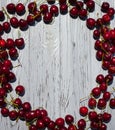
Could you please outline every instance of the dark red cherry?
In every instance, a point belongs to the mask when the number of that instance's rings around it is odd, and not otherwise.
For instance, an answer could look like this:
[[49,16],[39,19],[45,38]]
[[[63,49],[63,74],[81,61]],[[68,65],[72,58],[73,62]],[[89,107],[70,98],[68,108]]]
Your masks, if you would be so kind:
[[44,129],[45,127],[45,126],[42,120],[37,120],[36,125],[37,129]]
[[10,3],[6,6],[6,8],[8,12],[8,13],[13,14],[14,14],[16,10],[15,5],[16,4]]
[[3,35],[4,31],[4,29],[2,25],[0,23],[0,35]]
[[109,74],[108,73],[105,77],[105,80],[106,84],[110,85],[113,81],[113,75]]
[[17,28],[19,26],[18,19],[16,17],[12,17],[10,20],[10,23],[12,27]]
[[104,112],[102,118],[103,116],[103,120],[106,124],[107,123],[111,120],[111,114],[110,114],[106,112]]
[[76,126],[73,124],[71,124],[68,126],[68,130],[77,130]]
[[34,18],[37,22],[41,21],[42,18],[41,13],[40,11],[36,10],[35,12],[34,10],[33,16],[34,14]]
[[4,39],[0,39],[0,48],[5,49],[6,47],[6,41]]
[[6,33],[9,33],[11,29],[10,24],[9,22],[4,22],[3,24],[3,28]]
[[37,130],[37,129],[36,125],[30,125],[29,128],[29,130]]
[[59,0],[59,4],[66,4],[67,0]]
[[72,124],[74,121],[74,119],[72,115],[66,115],[65,118],[65,122],[68,124]]
[[92,18],[88,18],[86,22],[87,27],[90,29],[94,29],[94,28],[96,24],[95,20]]
[[78,124],[78,128],[84,129],[86,126],[86,121],[84,119],[80,119],[77,124]]
[[70,16],[73,18],[77,18],[79,13],[78,9],[75,7],[73,7],[70,11]]
[[28,5],[28,9],[30,13],[34,13],[37,9],[37,5],[35,1],[34,2],[30,2]]
[[76,8],[79,10],[83,9],[84,3],[81,1],[76,1]]
[[107,126],[103,123],[102,122],[99,126],[99,130],[107,130]]
[[31,104],[28,102],[24,102],[22,105],[23,110],[26,112],[32,111],[31,110]]
[[97,107],[100,109],[105,109],[106,105],[106,103],[105,99],[101,98],[98,100]]
[[8,83],[4,85],[4,89],[5,89],[7,93],[12,91],[13,89],[11,85],[11,84]]
[[19,119],[23,121],[25,120],[25,111],[21,109],[18,111],[18,113]]
[[19,26],[22,31],[24,31],[28,29],[28,25],[27,20],[21,19],[19,21]]
[[105,83],[101,83],[103,84],[99,84],[101,85],[99,86],[102,93],[106,92],[107,88],[107,84]]
[[86,7],[89,12],[93,12],[95,8],[95,2],[92,0],[88,0],[90,1],[86,2]]
[[7,76],[8,81],[11,82],[11,83],[16,81],[16,77],[14,73],[13,72],[9,72],[9,74]]
[[50,121],[50,122],[47,127],[49,130],[54,129],[56,125],[54,121]]
[[104,14],[106,15],[103,15],[102,20],[103,20],[103,24],[109,24],[111,19],[110,20],[110,16],[108,14]]
[[94,29],[93,35],[94,39],[99,39],[100,37],[100,31],[96,29],[95,31]]
[[5,102],[4,98],[0,98],[0,108],[2,108],[6,106],[6,102]]
[[47,4],[44,4],[40,5],[40,11],[43,15],[44,14],[48,12],[48,5]]
[[23,15],[25,12],[25,7],[22,3],[18,3],[16,6],[16,13],[19,15]]
[[48,116],[47,116],[43,118],[44,125],[47,126],[48,126],[51,120]]
[[50,9],[50,13],[54,16],[57,16],[59,12],[58,7],[56,5],[52,5]]
[[1,51],[0,54],[1,59],[4,60],[8,59],[8,53],[5,49],[4,51]]
[[0,98],[4,98],[6,96],[6,92],[4,88],[0,88]]
[[104,76],[102,74],[98,74],[100,75],[97,75],[96,80],[96,82],[100,84],[104,82],[105,80]]
[[18,112],[15,110],[13,110],[9,112],[9,116],[10,120],[14,121],[15,120],[18,118]]
[[28,15],[27,17],[27,21],[28,25],[34,25],[35,23],[35,19],[33,15]]
[[67,4],[61,4],[60,7],[60,13],[62,14],[66,14],[68,12],[68,8]]
[[88,105],[90,109],[94,109],[95,108],[97,103],[95,99],[96,98],[90,98],[88,101]]
[[98,98],[100,96],[101,92],[100,88],[99,87],[95,87],[94,89],[93,87],[91,94],[96,98]]
[[99,126],[98,122],[94,121],[93,120],[90,124],[90,128],[93,130],[98,130]]
[[2,116],[7,117],[8,117],[9,113],[9,109],[5,107],[1,109],[1,112]]
[[103,94],[103,100],[104,98],[106,102],[107,101],[109,100],[111,96],[110,92],[106,92],[104,93]]
[[15,45],[18,49],[22,49],[25,45],[24,39],[23,38],[19,38],[15,40]]
[[105,71],[106,70],[109,68],[110,64],[110,62],[105,60],[102,62],[102,67]]
[[18,95],[23,96],[25,92],[25,88],[21,85],[18,85],[15,89],[15,90]]
[[5,16],[2,10],[0,10],[0,21],[4,21],[5,17]]
[[16,59],[18,57],[18,53],[16,48],[13,48],[9,49],[9,54],[11,59]]
[[88,117],[90,121],[96,121],[97,119],[97,112],[93,111],[91,111],[88,113]]
[[22,102],[20,98],[17,98],[13,100],[13,103],[14,107],[19,108],[21,108],[22,104]]
[[46,110],[45,109],[41,109],[43,110],[40,110],[41,116],[42,118],[48,116],[48,114]]
[[108,70],[108,73],[112,75],[114,75],[115,73],[115,66],[113,65],[111,65]]
[[80,106],[79,112],[81,116],[86,116],[88,113],[88,108],[84,106],[82,106],[81,108]]
[[107,12],[108,16],[109,15],[112,19],[113,17],[115,13],[115,12],[114,8],[109,8]]
[[79,11],[79,15],[80,19],[85,20],[87,17],[87,10],[86,9],[82,9]]
[[47,22],[47,24],[52,22],[53,18],[51,13],[50,12],[46,12],[48,13],[45,13],[43,19],[46,24]]
[[109,104],[110,108],[115,109],[115,98],[111,98]]
[[6,45],[7,49],[14,48],[15,47],[14,40],[10,38],[9,37],[6,41]]
[[101,6],[101,11],[106,12],[107,12],[110,6],[108,2],[103,2]]
[[57,118],[55,122],[56,124],[59,128],[63,127],[65,123],[63,118],[59,117],[61,118]]

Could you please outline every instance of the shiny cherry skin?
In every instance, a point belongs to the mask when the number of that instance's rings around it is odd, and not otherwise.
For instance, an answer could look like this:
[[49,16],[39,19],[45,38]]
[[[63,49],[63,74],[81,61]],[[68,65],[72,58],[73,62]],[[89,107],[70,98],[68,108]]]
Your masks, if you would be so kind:
[[9,33],[11,29],[10,23],[8,22],[4,22],[3,24],[3,28],[6,33]]
[[25,88],[21,85],[18,85],[15,89],[15,90],[18,95],[23,96],[25,92]]
[[88,101],[88,105],[90,109],[94,109],[95,108],[97,103],[95,99],[96,98],[90,98]]
[[65,116],[65,122],[68,124],[72,124],[74,121],[74,117],[73,116],[68,114],[68,115]]
[[37,5],[36,2],[30,2],[28,5],[28,11],[33,14],[37,9]]
[[77,124],[78,124],[78,128],[80,128],[84,129],[86,126],[86,121],[84,119],[80,119]]
[[13,110],[9,112],[9,116],[10,120],[14,121],[15,120],[18,118],[18,112],[15,110]]
[[1,112],[2,116],[7,117],[9,116],[9,109],[5,107],[1,109]]
[[48,12],[44,14],[43,21],[47,24],[52,22],[53,18],[51,13],[49,12]]
[[19,15],[23,15],[25,12],[25,7],[22,3],[18,3],[16,6],[16,13]]
[[18,28],[19,24],[19,22],[17,18],[16,17],[12,17],[10,20],[10,23],[13,28]]
[[78,9],[75,7],[73,7],[70,11],[70,16],[73,18],[77,18],[79,13]]
[[0,10],[0,21],[4,21],[5,20],[5,16],[2,10]]
[[57,118],[55,122],[56,124],[59,128],[63,127],[65,123],[63,118],[59,117],[61,118]]
[[6,7],[6,8],[8,12],[8,13],[13,14],[15,14],[16,9],[15,4],[11,3],[9,3]]
[[109,104],[110,108],[115,109],[115,98],[111,98]]
[[58,7],[56,5],[52,5],[50,9],[50,13],[54,16],[57,16],[59,13]]
[[88,108],[84,106],[82,106],[81,108],[80,106],[79,112],[81,116],[86,116],[88,113]]
[[98,100],[97,107],[100,109],[104,109],[106,107],[106,103],[105,99],[101,98]]

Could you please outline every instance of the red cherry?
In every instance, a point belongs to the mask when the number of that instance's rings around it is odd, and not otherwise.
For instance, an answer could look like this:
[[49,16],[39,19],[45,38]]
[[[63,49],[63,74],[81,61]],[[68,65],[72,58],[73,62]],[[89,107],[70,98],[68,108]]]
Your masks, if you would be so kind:
[[101,85],[99,86],[102,93],[106,92],[107,88],[107,84],[105,83],[101,83],[103,84],[99,84]]
[[94,29],[93,35],[94,39],[99,39],[100,37],[100,31],[96,29],[95,31]]
[[42,109],[41,111],[40,109],[41,115],[42,118],[48,116],[48,114],[46,110],[44,109]]
[[60,13],[62,14],[66,14],[68,12],[68,8],[67,4],[61,4],[60,7]]
[[10,120],[14,121],[15,120],[18,118],[18,112],[15,110],[13,110],[9,112],[9,116]]
[[6,102],[5,102],[4,98],[0,98],[0,108],[2,108],[6,106]]
[[96,40],[95,45],[95,49],[97,50],[101,50],[102,44],[103,43],[99,40]]
[[34,19],[38,22],[42,19],[41,12],[37,10],[35,11],[34,11],[33,15],[34,13]]
[[105,60],[104,60],[102,64],[102,68],[105,70],[107,70],[109,68],[110,64],[110,62]]
[[30,125],[29,128],[29,130],[38,130],[36,126],[34,125]]
[[18,3],[16,6],[16,13],[19,15],[23,15],[25,12],[25,7],[22,3]]
[[109,8],[107,12],[108,15],[112,18],[114,16],[115,12],[114,8]]
[[104,76],[101,74],[99,74],[96,78],[96,82],[100,84],[104,82],[105,80]]
[[112,65],[115,65],[115,57],[112,57],[110,61],[111,66]]
[[113,65],[111,65],[108,70],[108,73],[114,75],[115,73],[115,66]]
[[47,130],[51,130],[54,129],[56,125],[54,121],[50,121],[50,122],[47,127],[49,129]]
[[19,24],[18,19],[16,17],[13,17],[10,19],[10,23],[12,27],[17,28],[18,28]]
[[115,109],[115,98],[111,98],[109,104],[110,108]]
[[103,15],[102,19],[104,24],[106,24],[110,23],[110,16],[108,14],[104,14],[106,15]]
[[84,3],[81,1],[76,1],[76,8],[79,10],[83,9]]
[[103,119],[102,115],[103,116],[100,112],[97,116],[97,122],[100,122],[101,123]]
[[6,92],[4,88],[0,88],[0,98],[2,98],[6,96]]
[[16,59],[18,57],[18,53],[16,48],[13,48],[9,49],[9,54],[11,59]]
[[35,1],[34,2],[30,2],[28,5],[28,9],[30,13],[34,13],[37,9],[37,5]]
[[102,130],[107,130],[107,126],[103,123],[102,122],[99,126],[99,129]]
[[104,53],[100,50],[99,49],[96,53],[96,56],[97,60],[101,61],[103,58]]
[[19,108],[22,106],[22,102],[20,98],[16,98],[13,102],[14,107]]
[[0,10],[0,21],[4,21],[5,17],[4,13],[2,13],[4,12]]
[[2,116],[7,117],[9,114],[9,109],[5,107],[1,109],[1,112]]
[[8,13],[13,14],[14,14],[16,10],[15,5],[16,4],[10,3],[6,6],[6,8]]
[[31,110],[31,106],[29,102],[24,102],[22,105],[22,107],[25,112],[29,112]]
[[95,87],[94,89],[93,87],[91,94],[96,98],[98,98],[100,96],[101,92],[100,88],[99,87]]
[[31,122],[32,121],[36,118],[35,111],[30,111],[25,114],[25,119],[27,122]]
[[86,2],[86,7],[89,12],[93,12],[95,8],[95,2],[92,0],[88,0],[90,1]]
[[[35,110],[36,116],[37,119],[41,119],[42,115],[43,117],[43,111],[41,116],[41,110],[39,109],[37,109]],[[45,113],[45,112],[44,111],[44,113]],[[45,117],[45,116],[44,115],[44,117]]]
[[103,122],[108,123],[111,119],[111,114],[110,114],[106,112],[104,112],[103,115]]
[[92,18],[88,18],[86,22],[87,27],[90,29],[94,29],[94,28],[96,24],[95,20]]
[[[0,35],[3,35],[4,31],[3,27],[0,23]],[[1,39],[1,38],[0,37],[0,39]]]
[[13,89],[11,85],[11,84],[8,83],[4,85],[4,89],[5,89],[7,93],[12,91]]
[[6,48],[6,41],[4,39],[0,39],[0,48],[6,49],[4,48]]
[[14,73],[13,72],[9,72],[9,74],[7,76],[8,81],[12,83],[13,82],[16,80],[16,77]]
[[70,11],[70,16],[73,18],[77,18],[79,13],[78,9],[75,7],[73,7]]
[[43,118],[43,122],[45,126],[48,126],[51,120],[48,116],[47,116]]
[[88,113],[88,117],[90,121],[96,121],[97,119],[97,112],[93,111],[91,111]]
[[8,38],[6,42],[6,45],[7,49],[14,48],[15,44],[14,45],[14,40],[10,38]]
[[110,39],[113,40],[115,39],[115,30],[110,30],[110,34],[108,35],[110,35]]
[[53,15],[49,12],[47,12],[47,14],[46,12],[43,18],[43,19],[45,23],[51,23],[53,19],[52,16]]
[[56,124],[59,128],[63,127],[65,123],[64,124],[64,119],[62,118],[57,118],[55,122]]
[[10,24],[9,22],[4,22],[3,24],[3,28],[6,33],[9,33],[11,29]]
[[19,119],[23,121],[25,120],[25,111],[21,109],[18,111],[18,113]]
[[68,127],[68,130],[77,130],[76,126],[72,124],[71,123]]
[[44,4],[40,5],[40,10],[42,14],[44,14],[48,13],[48,5],[47,4]]
[[65,118],[65,122],[68,124],[72,124],[74,121],[74,119],[72,115],[66,115]]
[[98,130],[99,126],[97,122],[96,121],[92,121],[90,124],[91,129],[94,130]]
[[8,80],[5,76],[3,77],[4,76],[0,77],[0,81],[1,85],[4,85],[8,83]]
[[104,109],[106,107],[106,103],[105,99],[101,98],[98,100],[97,107],[100,109]]
[[108,11],[109,7],[110,6],[108,2],[103,2],[101,6],[101,11],[106,12]]
[[79,11],[79,15],[80,19],[84,20],[85,19],[87,18],[87,10],[86,9],[82,9]]
[[105,76],[105,81],[109,86],[113,81],[113,76],[110,74],[109,74]]
[[88,113],[88,108],[84,106],[82,107],[80,107],[79,112],[81,116],[86,116]]
[[9,67],[5,66],[3,66],[2,69],[2,73],[6,75],[9,74],[10,70],[9,72]]
[[26,20],[22,19],[20,19],[19,22],[19,26],[22,31],[24,31],[28,29],[28,24]]
[[21,85],[18,85],[15,89],[15,90],[18,95],[23,96],[25,92],[25,88]]
[[44,129],[45,127],[45,126],[42,120],[37,120],[36,125],[37,129]]
[[95,108],[97,103],[95,99],[96,98],[90,98],[88,101],[88,105],[90,109],[94,109]]
[[28,15],[27,17],[27,21],[28,25],[34,25],[35,24],[35,20],[33,15]]
[[55,16],[57,16],[59,12],[58,7],[56,5],[52,5],[50,9],[50,13]]
[[78,124],[78,127],[84,129],[86,126],[86,121],[84,119],[80,119],[77,124]]
[[18,49],[22,49],[24,46],[24,39],[23,38],[19,38],[15,40],[15,45]]
[[98,18],[96,21],[96,26],[98,27],[102,27],[103,23],[102,18]]

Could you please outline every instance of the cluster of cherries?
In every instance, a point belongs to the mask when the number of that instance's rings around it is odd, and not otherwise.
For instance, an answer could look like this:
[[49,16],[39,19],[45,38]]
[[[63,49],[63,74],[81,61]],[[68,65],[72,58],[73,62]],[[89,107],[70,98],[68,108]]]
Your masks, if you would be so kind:
[[[40,7],[38,8],[37,2],[30,2],[27,8],[21,3],[15,4],[10,2],[4,9],[4,6],[0,12],[0,22],[1,20],[0,29],[0,87],[0,102],[1,114],[5,117],[9,117],[13,121],[19,119],[25,121],[29,129],[30,130],[42,130],[46,128],[49,130],[84,130],[88,127],[86,122],[89,121],[89,128],[93,130],[107,130],[107,124],[111,119],[111,114],[106,111],[107,104],[111,109],[115,109],[115,98],[113,94],[114,87],[112,93],[107,90],[109,85],[113,83],[113,77],[115,74],[115,29],[111,29],[109,25],[111,21],[114,17],[115,12],[114,8],[112,8],[108,2],[103,2],[101,6],[101,10],[104,15],[96,20],[92,18],[88,18],[88,13],[95,11],[95,2],[92,0],[84,0],[80,1],[74,0],[58,0],[58,2],[55,0],[47,0],[47,2],[38,6]],[[59,12],[63,15],[69,13],[71,17],[75,19],[79,17],[82,20],[86,20],[86,25],[89,29],[94,30],[93,35],[95,42],[96,56],[97,60],[102,61],[102,68],[108,71],[108,73],[105,77],[103,74],[99,74],[96,78],[96,82],[99,84],[94,88],[93,88],[90,94],[90,98],[88,100],[88,105],[80,107],[79,112],[82,117],[77,123],[73,116],[69,114],[64,117],[66,118],[59,117],[54,121],[50,119],[46,110],[42,108],[34,110],[33,111],[30,102],[22,102],[20,96],[23,96],[25,92],[25,88],[21,85],[18,85],[15,89],[15,91],[18,96],[16,99],[11,96],[11,101],[8,101],[7,96],[9,93],[13,91],[12,82],[15,82],[16,78],[15,74],[12,71],[14,67],[11,60],[16,60],[18,57],[18,49],[23,49],[25,45],[24,39],[22,38],[15,39],[9,38],[5,40],[1,37],[5,33],[9,33],[12,28],[18,28],[22,31],[26,30],[31,26],[35,25],[36,22],[40,22],[42,19],[46,24],[50,24],[54,17],[58,16]],[[22,18],[19,20],[16,16],[20,16],[20,17],[26,13],[26,8],[28,13],[26,20]],[[95,110],[95,108],[102,110],[99,114]],[[8,20],[4,22],[7,16]],[[12,108],[11,110],[8,108]]]

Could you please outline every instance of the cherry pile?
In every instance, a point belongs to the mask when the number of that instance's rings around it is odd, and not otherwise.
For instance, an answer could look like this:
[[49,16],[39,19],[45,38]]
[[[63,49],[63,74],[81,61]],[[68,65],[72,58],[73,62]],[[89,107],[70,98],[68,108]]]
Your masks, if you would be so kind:
[[[1,21],[0,28],[0,102],[1,114],[5,117],[9,117],[11,121],[20,120],[25,121],[29,129],[30,130],[42,130],[46,128],[49,130],[84,130],[88,128],[92,130],[107,130],[107,123],[109,123],[111,119],[111,115],[106,109],[108,105],[111,109],[115,109],[115,98],[113,94],[115,88],[111,88],[112,91],[108,91],[108,87],[112,84],[115,73],[115,28],[111,29],[110,26],[111,21],[114,17],[115,12],[114,8],[112,8],[108,2],[103,2],[100,8],[103,14],[103,16],[97,19],[87,17],[89,13],[95,11],[95,1],[91,0],[83,0],[79,1],[75,0],[47,0],[47,2],[37,6],[37,2],[30,2],[27,7],[22,3],[15,4],[10,2],[5,8],[4,6],[0,12],[0,23]],[[83,106],[79,108],[79,112],[82,118],[76,122],[73,116],[69,114],[64,117],[65,118],[59,117],[54,121],[48,116],[48,112],[43,108],[34,110],[32,110],[31,104],[28,102],[23,102],[20,97],[24,95],[25,91],[24,86],[20,85],[16,86],[15,91],[18,96],[17,99],[11,96],[11,100],[8,101],[7,97],[13,90],[12,83],[16,81],[16,75],[12,71],[14,67],[11,61],[17,59],[19,55],[17,50],[23,49],[25,45],[25,41],[22,37],[17,39],[8,38],[6,40],[2,38],[3,34],[10,33],[11,28],[18,28],[22,31],[26,31],[30,26],[34,26],[34,24],[43,20],[45,24],[49,24],[53,21],[54,17],[58,17],[59,13],[63,15],[69,13],[70,17],[74,19],[78,18],[82,20],[86,21],[86,25],[88,29],[93,30],[93,37],[95,41],[96,56],[97,60],[102,61],[102,68],[109,73],[105,76],[102,74],[97,75],[96,80],[98,84],[96,87],[91,90],[90,95],[87,106]],[[26,19],[23,19],[21,16],[25,15],[25,13],[28,13]],[[96,109],[101,110],[100,112],[96,112]],[[17,15],[22,18],[19,19],[16,17]],[[8,108],[12,108],[11,110]]]

